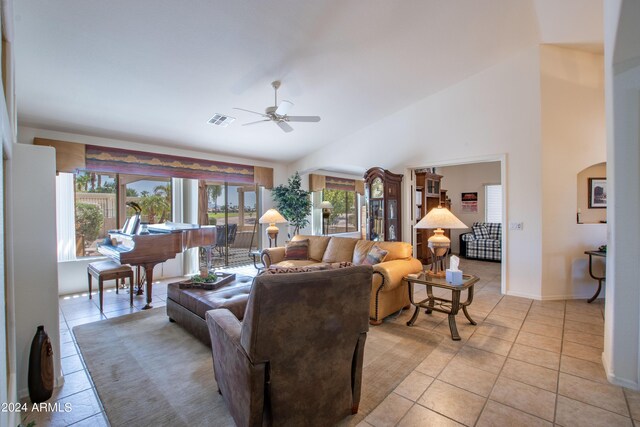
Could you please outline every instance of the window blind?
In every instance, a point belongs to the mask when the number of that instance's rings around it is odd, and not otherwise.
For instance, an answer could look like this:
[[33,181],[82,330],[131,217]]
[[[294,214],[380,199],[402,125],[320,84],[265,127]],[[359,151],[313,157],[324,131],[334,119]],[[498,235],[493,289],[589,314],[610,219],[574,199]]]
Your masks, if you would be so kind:
[[486,199],[485,208],[485,221],[491,223],[502,223],[502,185],[485,185],[485,201]]

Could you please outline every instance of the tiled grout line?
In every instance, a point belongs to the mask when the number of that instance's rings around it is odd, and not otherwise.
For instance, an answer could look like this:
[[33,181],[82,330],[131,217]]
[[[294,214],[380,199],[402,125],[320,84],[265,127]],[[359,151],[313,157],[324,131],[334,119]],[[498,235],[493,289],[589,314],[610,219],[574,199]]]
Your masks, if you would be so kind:
[[561,369],[562,363],[562,356],[564,348],[565,342],[564,335],[565,331],[566,313],[566,302],[565,300],[563,307],[562,327],[562,331],[560,347],[560,357],[558,367],[558,374],[556,384],[555,400],[554,409],[554,416],[553,423],[555,424],[557,418],[558,408],[558,403],[560,376]]
[[[99,397],[92,378],[88,370],[83,356],[78,345],[77,344],[75,334],[71,328],[69,328],[67,323],[67,327],[72,338],[72,341],[76,349],[78,357],[83,368],[82,370],[88,379],[92,391],[100,409],[101,410],[97,414],[93,414],[72,424],[76,424],[87,419],[99,414],[103,414],[103,418],[105,419],[107,426],[109,423],[104,412],[104,408],[101,400]],[[87,390],[82,390],[78,392],[71,395],[70,396],[86,391]],[[94,298],[91,299],[92,303],[97,306]],[[63,309],[63,316],[65,319],[66,324],[66,316]],[[65,375],[64,371],[62,375]],[[69,396],[65,397],[68,398]]]
[[[474,424],[475,425],[478,421],[489,399],[491,392],[489,392],[489,396],[486,397],[473,392],[469,390],[464,389],[454,384],[452,384],[439,378],[442,373],[453,359],[455,358],[462,348],[466,346],[468,340],[478,331],[474,331],[469,338],[465,338],[465,343],[457,349],[454,355],[440,371],[434,378],[434,383],[437,380],[456,388],[475,395],[485,399],[485,402],[482,409],[479,414],[478,418]],[[400,424],[405,417],[406,417],[413,406],[416,405],[422,406],[418,402],[422,396],[426,393],[433,383],[414,401],[412,406],[409,409],[400,419],[396,424],[396,426]],[[426,409],[438,414],[457,423],[462,424],[458,421],[444,414],[433,409],[425,407]],[[504,298],[503,294],[491,310],[487,315],[487,318]],[[499,372],[492,387],[492,391],[494,386],[497,381],[499,374]],[[484,324],[484,318],[481,324],[480,322],[477,326]],[[439,324],[445,321],[445,317]],[[451,335],[445,335],[445,339]],[[482,351],[487,351],[480,349],[476,349]],[[505,358],[505,364],[506,362],[506,356]]]
[[[502,372],[505,366],[517,339],[524,324],[524,319],[519,328],[515,338],[506,356],[505,355],[505,360],[500,369],[496,375],[496,379],[493,384],[490,390],[482,408],[474,424],[476,426],[486,408],[489,401]],[[528,315],[534,302],[531,302],[525,316],[525,320]],[[496,305],[496,307],[504,299],[504,295]],[[504,405],[511,407],[511,406],[501,402],[498,402]],[[472,336],[477,332],[476,330]],[[521,410],[517,408],[513,409]],[[542,418],[535,416],[538,418],[542,419]],[[522,411],[526,413],[528,412]],[[555,421],[555,415],[554,418]]]

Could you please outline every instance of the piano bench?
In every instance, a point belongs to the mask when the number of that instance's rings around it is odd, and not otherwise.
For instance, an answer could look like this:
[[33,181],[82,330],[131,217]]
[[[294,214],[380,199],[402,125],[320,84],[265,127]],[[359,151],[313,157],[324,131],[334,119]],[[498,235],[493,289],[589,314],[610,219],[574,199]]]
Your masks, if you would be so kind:
[[134,292],[133,287],[133,271],[131,267],[127,265],[122,265],[112,261],[102,261],[98,262],[89,263],[87,270],[88,276],[89,298],[92,299],[92,278],[96,278],[98,280],[99,292],[99,299],[100,311],[103,312],[103,282],[107,280],[116,280],[116,293],[118,293],[118,280],[122,279],[129,278],[130,306],[133,306],[133,296]]

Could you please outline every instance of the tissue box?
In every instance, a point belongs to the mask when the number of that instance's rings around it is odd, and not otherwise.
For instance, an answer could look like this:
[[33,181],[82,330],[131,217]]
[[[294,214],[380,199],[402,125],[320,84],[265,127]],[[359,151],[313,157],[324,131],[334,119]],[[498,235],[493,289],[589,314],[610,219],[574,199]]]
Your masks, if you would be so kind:
[[447,269],[446,272],[446,282],[449,283],[456,285],[461,285],[463,282],[462,270],[453,270]]

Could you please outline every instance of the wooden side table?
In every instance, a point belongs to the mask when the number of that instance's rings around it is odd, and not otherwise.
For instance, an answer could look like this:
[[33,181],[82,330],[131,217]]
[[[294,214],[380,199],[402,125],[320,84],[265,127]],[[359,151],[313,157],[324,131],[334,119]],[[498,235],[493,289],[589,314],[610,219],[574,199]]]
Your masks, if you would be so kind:
[[599,294],[602,288],[602,282],[606,280],[606,274],[603,273],[602,277],[594,275],[592,267],[593,267],[593,257],[604,257],[606,260],[606,252],[602,251],[585,251],[584,253],[589,256],[589,273],[592,278],[598,281],[598,286],[597,290],[593,296],[586,302],[591,303],[599,296]]
[[[472,302],[475,283],[479,281],[478,277],[470,275],[463,275],[463,283],[460,285],[456,285],[446,282],[445,278],[431,276],[423,273],[417,277],[411,277],[407,276],[402,279],[407,282],[410,301],[415,307],[414,313],[411,319],[407,322],[407,326],[411,326],[415,323],[420,309],[424,307],[426,313],[428,314],[435,310],[447,314],[451,335],[453,340],[460,340],[455,318],[460,308],[462,308],[464,315],[473,326],[477,324],[469,315],[467,308]],[[427,298],[418,302],[414,301],[414,284],[425,285],[427,292]],[[451,290],[452,296],[450,300],[445,298],[435,297],[432,290],[434,286],[440,288]],[[460,297],[463,290],[468,290],[466,301],[460,303]]]

